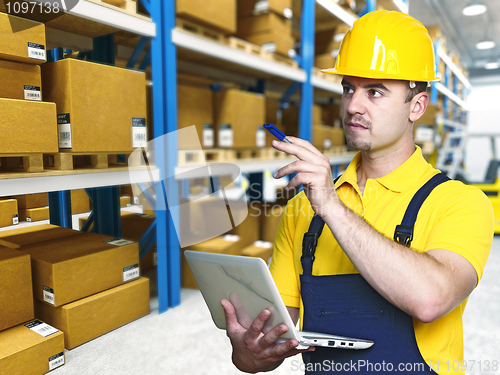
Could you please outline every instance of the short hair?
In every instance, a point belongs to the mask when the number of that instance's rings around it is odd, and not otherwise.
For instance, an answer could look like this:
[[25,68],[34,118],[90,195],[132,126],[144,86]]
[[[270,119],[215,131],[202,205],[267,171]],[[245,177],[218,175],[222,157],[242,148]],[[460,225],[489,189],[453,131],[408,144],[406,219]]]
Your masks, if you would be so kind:
[[405,104],[411,101],[416,95],[422,92],[427,92],[428,83],[424,81],[416,81],[415,83],[415,87],[411,88],[408,84],[407,91],[407,95],[405,100]]

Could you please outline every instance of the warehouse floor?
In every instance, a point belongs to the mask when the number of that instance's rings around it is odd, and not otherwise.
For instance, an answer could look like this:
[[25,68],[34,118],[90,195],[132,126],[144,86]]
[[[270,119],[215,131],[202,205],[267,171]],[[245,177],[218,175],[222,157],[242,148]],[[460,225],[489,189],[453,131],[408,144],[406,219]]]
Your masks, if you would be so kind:
[[[66,351],[66,364],[53,372],[54,375],[74,374],[153,375],[178,374],[184,375],[195,374],[233,375],[241,373],[231,363],[231,347],[225,333],[215,327],[201,295],[197,290],[183,289],[181,293],[182,305],[170,309],[164,314],[158,315],[158,301],[156,297],[151,298],[151,314],[70,351]],[[497,279],[500,274],[500,237],[495,237],[487,266],[482,281],[471,296],[464,317],[465,351],[469,370],[468,375],[479,374],[483,375],[498,374],[500,370],[493,371],[495,363],[500,367],[500,320],[497,315],[500,310],[500,284]],[[302,373],[294,370],[299,367],[300,356],[289,359],[272,374],[281,374]],[[149,276],[154,280],[154,273]]]

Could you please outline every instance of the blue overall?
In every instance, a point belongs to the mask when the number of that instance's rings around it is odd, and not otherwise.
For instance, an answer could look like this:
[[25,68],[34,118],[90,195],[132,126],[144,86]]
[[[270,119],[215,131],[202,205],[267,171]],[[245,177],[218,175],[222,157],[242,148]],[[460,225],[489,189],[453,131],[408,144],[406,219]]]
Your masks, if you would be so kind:
[[[304,307],[303,326],[304,331],[320,332],[375,341],[370,349],[359,350],[316,347],[316,351],[304,353],[303,357],[306,368],[306,374],[387,374],[397,372],[409,374],[435,374],[425,362],[420,353],[415,336],[412,317],[386,300],[359,274],[312,276],[312,268],[317,241],[325,223],[320,217],[315,215],[303,240],[303,253],[301,259],[303,273],[300,277],[301,285],[301,295]],[[396,226],[394,240],[409,247],[413,238],[413,229],[419,209],[434,187],[448,180],[446,176],[440,173],[431,178],[413,197],[406,211],[401,225]]]

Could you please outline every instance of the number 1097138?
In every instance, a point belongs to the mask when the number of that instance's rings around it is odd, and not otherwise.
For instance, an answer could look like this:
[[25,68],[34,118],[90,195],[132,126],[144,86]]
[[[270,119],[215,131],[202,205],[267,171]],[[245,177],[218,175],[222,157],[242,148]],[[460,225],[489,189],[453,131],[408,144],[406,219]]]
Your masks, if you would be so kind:
[[65,0],[61,0],[57,1],[28,2],[20,1],[8,1],[5,3],[7,14],[56,14],[66,11]]

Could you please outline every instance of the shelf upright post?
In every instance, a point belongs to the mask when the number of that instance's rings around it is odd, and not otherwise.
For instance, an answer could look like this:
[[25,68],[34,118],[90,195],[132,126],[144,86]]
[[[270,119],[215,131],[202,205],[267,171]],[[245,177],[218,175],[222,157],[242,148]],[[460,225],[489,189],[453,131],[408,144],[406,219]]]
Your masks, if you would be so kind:
[[302,4],[301,27],[301,40],[300,53],[302,61],[302,68],[306,74],[306,79],[302,86],[301,99],[299,111],[299,138],[310,141],[312,141],[312,113],[314,89],[311,82],[311,78],[314,64],[315,30],[315,14],[316,0],[303,0]]
[[[72,229],[72,222],[71,201],[70,190],[63,191],[50,192],[48,193],[49,207],[49,219],[51,224]],[[63,48],[55,48],[48,51],[48,63],[58,61],[63,59]]]
[[[436,87],[436,83],[434,80],[431,84],[431,104],[433,105],[437,105],[438,99],[438,91]],[[436,39],[434,43],[434,53],[435,59],[436,71],[440,70],[439,69],[439,62],[440,58],[438,53],[438,49],[440,46],[441,41],[440,39]],[[441,79],[444,77],[440,77]]]
[[[154,134],[155,140],[163,135],[177,130],[177,90],[176,67],[176,48],[172,41],[172,31],[175,27],[175,1],[151,0],[151,17],[157,28],[157,36],[151,40],[151,49],[153,84],[153,100]],[[170,307],[174,307],[180,303],[180,247],[174,224],[174,212],[166,206],[166,210],[156,210],[157,261],[159,312],[163,313]],[[160,178],[165,184],[156,184],[155,188],[157,197],[166,194],[168,201],[168,206],[173,207],[177,205],[178,195],[178,189],[174,178],[167,178],[174,176],[174,172],[177,162],[177,144],[173,141],[166,145],[158,139],[155,143],[155,162],[160,174]]]

